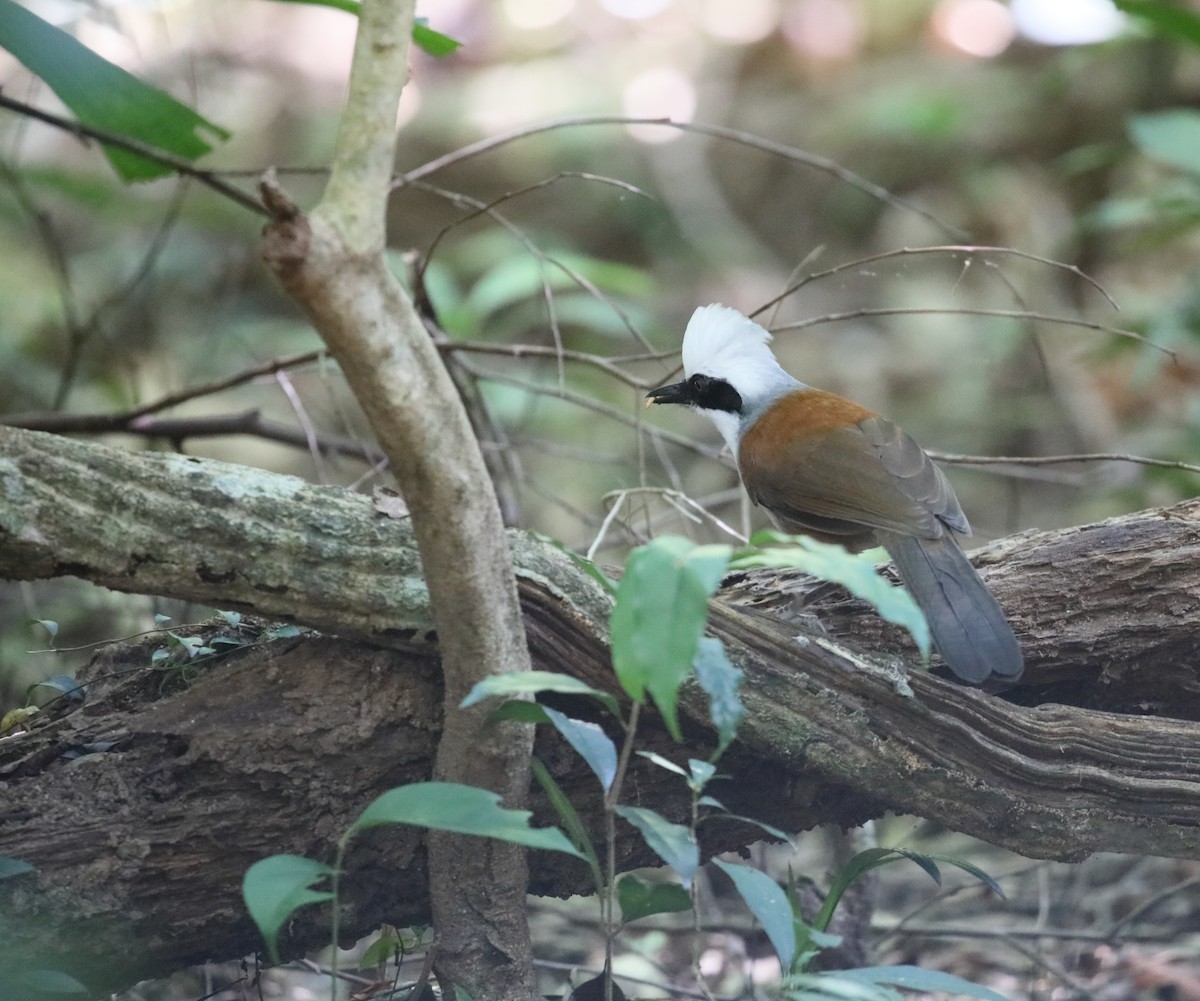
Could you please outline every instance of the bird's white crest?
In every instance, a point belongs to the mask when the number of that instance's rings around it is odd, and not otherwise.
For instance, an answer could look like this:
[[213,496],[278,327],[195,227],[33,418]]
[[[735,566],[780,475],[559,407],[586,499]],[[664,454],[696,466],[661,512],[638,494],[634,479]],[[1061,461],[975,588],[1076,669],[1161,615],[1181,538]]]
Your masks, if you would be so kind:
[[752,407],[767,397],[774,400],[781,392],[795,390],[797,382],[782,369],[770,347],[772,336],[766,329],[736,310],[718,303],[696,309],[687,326],[681,351],[685,372],[688,377],[698,372],[728,381],[742,396],[744,401]]
[[685,373],[689,376],[697,372],[728,379],[724,370],[744,358],[757,356],[774,361],[774,357],[769,345],[772,335],[764,328],[736,310],[720,304],[712,304],[695,310],[686,328],[682,349]]
[[741,432],[764,410],[784,394],[804,387],[780,366],[770,347],[772,336],[766,329],[736,310],[718,303],[696,309],[687,326],[682,347],[682,355],[686,377],[698,373],[727,381],[742,397],[743,407],[741,414],[718,411],[702,410],[718,428],[736,457]]

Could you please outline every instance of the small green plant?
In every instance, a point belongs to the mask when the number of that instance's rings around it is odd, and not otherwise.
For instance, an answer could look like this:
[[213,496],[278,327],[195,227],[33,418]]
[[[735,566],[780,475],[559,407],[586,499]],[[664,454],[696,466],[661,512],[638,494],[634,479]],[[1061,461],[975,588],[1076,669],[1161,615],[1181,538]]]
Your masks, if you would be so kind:
[[[54,718],[82,704],[85,699],[85,687],[67,675],[57,674],[33,683],[26,688],[24,705],[9,710],[0,716],[0,735],[4,735],[22,728],[27,728],[39,719]],[[54,643],[59,631],[58,622],[46,619],[31,619],[28,623],[46,631],[50,639],[51,646],[48,652],[55,652]]]
[[818,913],[807,921],[801,910],[794,884],[784,888],[759,871],[717,860],[713,863],[727,874],[775,948],[783,970],[782,996],[795,1001],[818,1001],[836,998],[863,1001],[898,1001],[901,997],[894,988],[947,992],[994,1001],[1006,1001],[1000,994],[955,976],[910,965],[881,966],[826,972],[811,972],[812,964],[823,949],[841,945],[841,937],[828,932],[840,901],[856,880],[877,867],[906,860],[916,863],[940,886],[941,875],[937,862],[952,865],[973,875],[999,896],[1004,896],[995,881],[976,866],[948,857],[918,853],[907,849],[876,847],[859,852],[837,870]]
[[364,968],[376,967],[381,980],[389,960],[394,960],[398,970],[404,961],[405,957],[422,947],[426,930],[425,926],[416,926],[409,929],[407,934],[391,925],[385,924],[381,928],[377,937],[363,953],[361,963]]
[[[338,885],[343,859],[353,837],[365,829],[388,824],[403,824],[481,836],[582,857],[564,834],[555,828],[530,828],[530,812],[501,808],[498,795],[483,789],[452,783],[424,782],[394,788],[380,795],[362,811],[339,840],[336,858],[332,865],[301,856],[287,854],[271,856],[251,865],[243,880],[243,898],[252,917],[263,936],[272,960],[278,961],[277,944],[280,928],[299,907],[314,903],[334,901],[331,940],[337,941]],[[324,882],[329,889],[313,889]]]
[[[495,794],[465,786],[432,782],[399,787],[376,798],[342,836],[333,865],[292,855],[274,856],[254,864],[246,873],[242,894],[274,960],[280,927],[299,906],[332,901],[336,939],[338,877],[349,841],[358,831],[380,824],[400,823],[478,835],[571,854],[585,862],[595,885],[606,942],[604,997],[618,997],[611,979],[612,941],[628,923],[648,916],[693,909],[692,884],[700,865],[699,825],[720,818],[759,823],[730,813],[707,790],[745,712],[737,693],[742,675],[729,661],[719,640],[704,636],[709,599],[731,567],[795,565],[845,586],[909,629],[925,654],[930,645],[922,615],[906,593],[879,578],[869,557],[851,556],[838,547],[772,535],[767,539],[786,548],[764,552],[755,547],[738,553],[726,545],[697,546],[679,537],[662,537],[633,551],[618,585],[603,581],[615,597],[611,618],[611,646],[616,680],[629,701],[625,712],[617,698],[568,675],[541,671],[493,676],[479,683],[462,702],[465,707],[493,697],[504,699],[492,717],[551,725],[580,756],[597,779],[606,822],[602,840],[594,842],[575,807],[542,763],[534,759],[533,773],[565,829],[528,827],[528,813],[501,809]],[[876,866],[908,858],[939,880],[935,858],[900,849],[871,849],[855,857],[837,873],[820,912],[808,923],[800,913],[795,893],[752,867],[716,861],[772,941],[784,971],[783,993],[789,998],[855,998],[884,1001],[899,997],[895,988],[938,989],[998,1001],[998,994],[954,977],[914,967],[880,967],[834,974],[808,972],[817,952],[841,941],[827,931],[839,901],[855,879]],[[652,701],[670,734],[680,742],[679,696],[689,678],[706,694],[716,743],[707,760],[690,759],[683,766],[655,753],[636,750],[639,719]],[[634,754],[680,777],[692,796],[689,823],[679,824],[648,808],[620,803],[623,784]],[[632,825],[679,882],[649,882],[616,870],[617,819]],[[603,726],[528,699],[549,694],[590,699],[621,738],[615,742]],[[985,873],[964,863],[938,859],[961,867],[998,890]],[[768,836],[787,841],[786,833],[759,822]]]
[[208,665],[236,650],[279,639],[301,635],[303,631],[290,623],[265,629],[255,622],[245,621],[239,612],[218,610],[216,614],[227,627],[218,632],[203,636],[191,635],[167,627],[171,617],[159,613],[154,616],[156,631],[163,635],[163,644],[151,653],[151,664],[162,672],[161,691],[175,685],[189,685],[201,667]]

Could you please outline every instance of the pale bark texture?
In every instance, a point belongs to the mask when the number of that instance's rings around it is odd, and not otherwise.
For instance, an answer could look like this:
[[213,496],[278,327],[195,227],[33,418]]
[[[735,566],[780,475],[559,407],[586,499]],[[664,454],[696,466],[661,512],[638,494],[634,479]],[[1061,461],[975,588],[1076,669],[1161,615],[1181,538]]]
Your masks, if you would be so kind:
[[[280,851],[331,859],[335,839],[364,804],[389,787],[432,776],[443,707],[438,641],[409,523],[380,515],[367,498],[249,469],[165,454],[129,453],[34,432],[0,429],[0,576],[23,580],[69,574],[122,590],[175,596],[320,628],[326,635],[256,643],[186,678],[166,683],[149,659],[157,639],[109,649],[88,669],[89,699],[82,709],[0,742],[0,855],[27,858],[39,871],[0,883],[0,938],[9,956],[76,973],[100,990],[201,960],[246,954],[260,945],[238,899],[241,876],[250,861]],[[749,713],[723,768],[731,779],[713,793],[731,809],[794,830],[897,812],[917,814],[1035,858],[1076,859],[1101,850],[1200,858],[1200,703],[1195,691],[1200,638],[1200,502],[1055,533],[1021,535],[987,549],[980,568],[1014,623],[1030,666],[1020,685],[1004,693],[981,693],[918,671],[911,643],[838,590],[774,571],[733,577],[712,608],[711,627],[746,674],[742,694]],[[553,547],[512,534],[526,634],[535,668],[563,671],[615,691],[607,658],[607,599],[596,583]],[[363,934],[383,920],[401,924],[429,919],[428,858],[420,832],[401,827],[370,832],[357,842],[348,861],[345,937]],[[595,780],[570,750],[541,734],[538,750],[595,831],[601,821]],[[649,719],[643,745],[679,760],[705,752],[709,730],[704,699],[688,688],[683,715],[689,744],[677,748]],[[667,773],[652,768],[634,775],[627,799],[684,820],[688,799]],[[585,891],[584,869],[569,859],[536,856],[531,870],[535,893]],[[284,954],[295,955],[327,935],[328,913],[312,907],[289,929]],[[708,852],[749,842],[754,832],[708,824]],[[777,615],[788,591],[809,595],[801,617]],[[626,830],[620,852],[626,864],[650,860]],[[554,820],[535,796],[539,824]]]

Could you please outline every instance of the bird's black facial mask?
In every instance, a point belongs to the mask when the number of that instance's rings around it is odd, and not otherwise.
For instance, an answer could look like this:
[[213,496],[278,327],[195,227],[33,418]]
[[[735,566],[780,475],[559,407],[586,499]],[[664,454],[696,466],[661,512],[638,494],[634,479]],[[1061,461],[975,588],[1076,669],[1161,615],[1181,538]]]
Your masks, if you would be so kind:
[[705,410],[724,411],[737,414],[742,412],[743,402],[741,396],[728,381],[696,373],[685,381],[656,388],[646,395],[648,404],[678,404]]

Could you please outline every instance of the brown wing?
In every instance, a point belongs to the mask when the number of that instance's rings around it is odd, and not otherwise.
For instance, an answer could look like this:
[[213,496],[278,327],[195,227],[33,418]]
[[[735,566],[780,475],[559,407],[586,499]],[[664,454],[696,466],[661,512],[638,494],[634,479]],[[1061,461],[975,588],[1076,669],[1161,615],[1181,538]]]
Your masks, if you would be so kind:
[[885,470],[892,475],[898,488],[925,511],[959,534],[971,535],[970,525],[949,482],[942,471],[913,439],[893,423],[881,417],[875,416],[864,420],[858,426],[871,445]]
[[875,529],[928,538],[941,537],[944,524],[957,531],[969,533],[969,526],[944,475],[913,440],[892,423],[842,397],[816,390],[804,390],[786,397],[763,414],[739,444],[739,462],[743,481],[752,499],[783,520],[829,535],[853,536],[863,529]]

